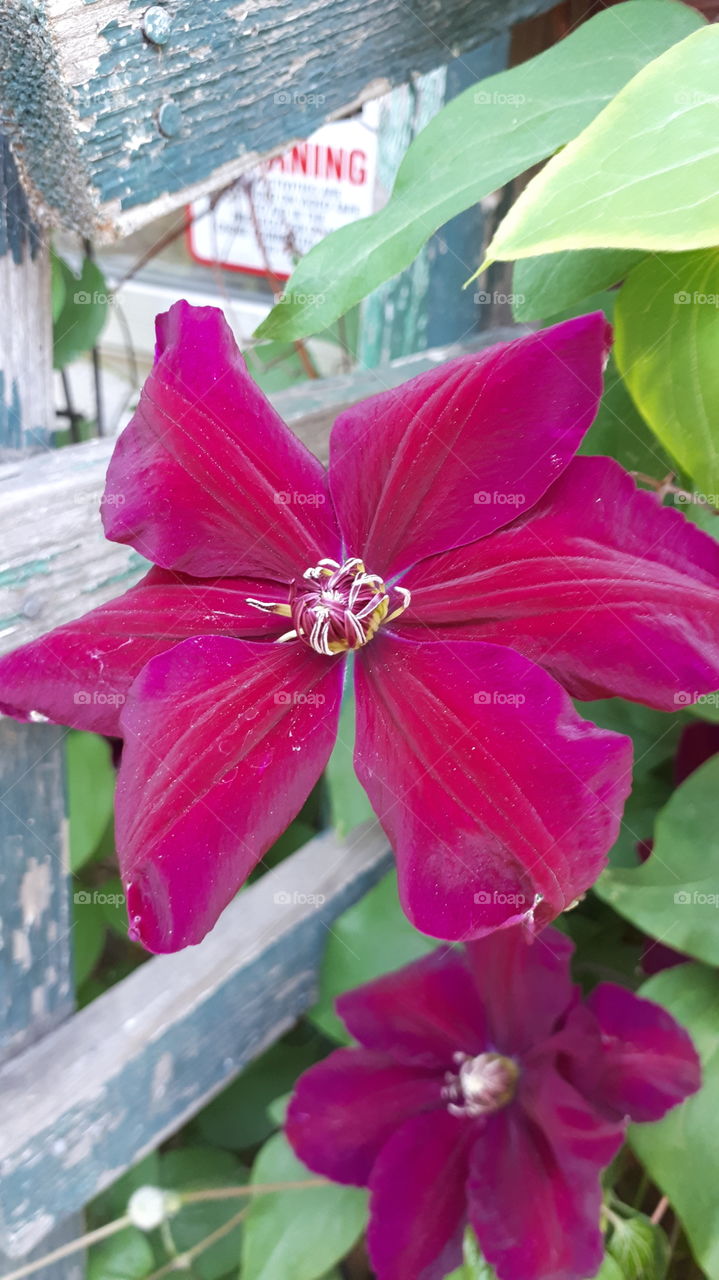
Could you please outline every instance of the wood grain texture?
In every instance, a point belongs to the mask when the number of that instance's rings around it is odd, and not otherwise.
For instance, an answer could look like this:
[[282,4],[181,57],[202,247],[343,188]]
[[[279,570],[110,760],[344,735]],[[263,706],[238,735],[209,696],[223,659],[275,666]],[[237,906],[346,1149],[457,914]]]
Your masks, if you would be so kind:
[[50,266],[48,245],[43,243],[39,229],[30,214],[27,198],[20,181],[20,175],[6,136],[0,133],[0,314],[0,460],[47,444],[53,419],[52,374],[52,338],[50,304]]
[[54,1226],[182,1124],[267,1046],[276,1040],[315,999],[318,967],[331,921],[370,887],[389,866],[390,854],[378,824],[372,822],[341,842],[331,833],[318,837],[237,897],[202,944],[178,954],[154,958],[19,1057],[0,1067],[2,1204],[0,1244],[11,1257],[22,1256]]
[[[105,473],[114,441],[103,440],[54,451],[0,468],[0,526],[6,531],[0,561],[0,652],[6,652],[120,594],[141,576],[148,566],[132,549],[105,541],[99,515]],[[372,369],[294,387],[270,398],[295,431],[324,462],[327,458],[329,433],[333,420],[345,406],[397,384],[449,358],[512,337],[522,330],[510,327],[476,335],[470,343],[431,350]]]
[[[0,31],[7,53],[6,73],[0,77],[0,91],[28,187],[42,216],[87,232],[94,221],[96,234],[126,232],[196,196],[229,182],[261,156],[307,135],[322,122],[354,109],[360,102],[443,64],[462,49],[476,47],[521,19],[550,7],[548,0],[385,0],[167,0],[174,26],[168,43],[160,47],[145,39],[141,23],[147,0],[23,0],[0,0]],[[178,107],[180,123],[176,136],[165,137],[159,127],[160,110],[168,102]],[[32,81],[43,86],[30,111]]]
[[6,719],[0,722],[0,901],[3,919],[0,934],[0,1060],[20,1050],[58,1023],[72,1011],[74,995],[71,982],[70,926],[67,888],[68,866],[62,742],[65,730],[45,724],[22,725]]

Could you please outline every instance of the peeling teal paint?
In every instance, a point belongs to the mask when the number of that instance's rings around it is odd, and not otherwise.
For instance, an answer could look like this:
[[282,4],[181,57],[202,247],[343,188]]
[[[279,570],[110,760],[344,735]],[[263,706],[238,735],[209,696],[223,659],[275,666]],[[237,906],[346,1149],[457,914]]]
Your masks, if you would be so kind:
[[50,574],[53,567],[52,563],[56,555],[28,562],[20,566],[5,570],[0,572],[0,587],[19,587],[38,576]]
[[[92,80],[75,90],[75,106],[82,125],[83,155],[101,199],[127,209],[201,181],[246,150],[265,152],[293,137],[305,136],[327,117],[363,91],[372,78],[400,84],[447,61],[448,51],[477,46],[523,18],[550,8],[554,0],[509,0],[501,7],[493,0],[447,0],[439,7],[434,0],[415,0],[411,7],[396,0],[375,1],[376,20],[356,32],[361,41],[361,57],[351,41],[358,24],[355,0],[337,0],[333,7],[299,6],[291,0],[268,0],[245,10],[233,0],[177,0],[173,7],[173,39],[167,47],[156,47],[142,37],[141,20],[148,0],[130,0],[128,21],[111,20],[100,32],[101,54]],[[158,126],[159,109],[168,98],[178,106],[183,122],[178,137],[163,138]],[[338,46],[346,49],[347,57],[338,62]]]
[[47,448],[51,441],[51,433],[43,426],[22,427],[22,409],[19,389],[14,379],[8,388],[3,371],[0,368],[0,455],[9,450],[35,451],[40,448]]

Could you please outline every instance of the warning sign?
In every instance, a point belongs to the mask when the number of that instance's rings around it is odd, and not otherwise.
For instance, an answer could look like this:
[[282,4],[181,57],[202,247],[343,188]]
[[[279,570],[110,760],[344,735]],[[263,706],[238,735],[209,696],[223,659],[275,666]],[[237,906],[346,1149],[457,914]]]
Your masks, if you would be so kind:
[[371,213],[375,207],[377,155],[377,135],[373,117],[364,112],[354,119],[320,126],[309,138],[244,175],[232,189],[224,194],[210,213],[208,196],[193,203],[189,236],[190,252],[196,261],[262,275],[269,270],[278,278],[287,279],[298,259],[330,232]]

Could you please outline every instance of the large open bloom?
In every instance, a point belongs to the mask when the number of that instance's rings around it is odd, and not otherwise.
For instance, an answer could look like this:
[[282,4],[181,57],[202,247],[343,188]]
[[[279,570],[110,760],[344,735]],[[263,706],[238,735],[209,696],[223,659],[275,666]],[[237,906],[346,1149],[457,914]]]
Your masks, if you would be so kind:
[[115,446],[102,507],[107,536],[131,545],[157,566],[127,594],[0,661],[0,703],[10,714],[42,713],[57,721],[125,738],[117,801],[117,842],[134,933],[152,950],[171,950],[199,940],[300,807],[327,762],[336,733],[346,657],[355,654],[358,774],[397,853],[403,908],[419,929],[443,938],[466,938],[521,919],[532,929],[549,921],[594,881],[614,840],[629,784],[630,742],[581,719],[569,698],[618,694],[671,710],[677,691],[686,699],[719,686],[719,547],[676,512],[666,511],[610,459],[573,457],[597,409],[609,335],[598,313],[448,363],[341,413],[332,430],[329,472],[291,433],[250,378],[220,311],[179,303],[158,319],[157,357],[134,418]]
[[287,1115],[287,1135],[298,1155],[312,1170],[336,1181],[370,1187],[369,1253],[379,1280],[441,1280],[460,1262],[463,1231],[468,1222],[500,1280],[585,1280],[598,1270],[602,1257],[600,1174],[622,1144],[627,1120],[653,1121],[700,1087],[700,1068],[690,1038],[664,1009],[614,984],[600,984],[584,1005],[568,974],[572,943],[555,929],[544,930],[530,946],[517,925],[466,945],[464,952],[441,950],[339,998],[337,1008],[360,1048],[339,1049],[300,1078]]

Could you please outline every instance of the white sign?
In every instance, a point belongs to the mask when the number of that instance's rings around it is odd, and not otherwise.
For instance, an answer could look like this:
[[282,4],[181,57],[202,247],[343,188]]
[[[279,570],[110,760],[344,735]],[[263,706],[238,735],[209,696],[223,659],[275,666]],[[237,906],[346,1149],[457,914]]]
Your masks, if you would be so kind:
[[325,124],[302,142],[244,175],[218,202],[211,213],[209,196],[193,202],[189,236],[190,253],[198,262],[287,279],[298,259],[330,232],[371,213],[375,207],[377,152],[376,116],[366,110],[354,119]]

